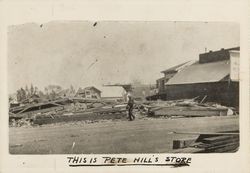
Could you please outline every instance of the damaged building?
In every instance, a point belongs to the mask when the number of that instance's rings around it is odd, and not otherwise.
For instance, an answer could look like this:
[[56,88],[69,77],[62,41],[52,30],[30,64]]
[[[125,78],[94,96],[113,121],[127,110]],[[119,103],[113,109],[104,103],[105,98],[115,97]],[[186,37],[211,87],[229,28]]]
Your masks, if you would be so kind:
[[85,87],[84,89],[80,88],[78,90],[75,95],[75,97],[78,97],[92,99],[100,99],[101,97],[101,91],[95,87],[93,86],[89,86],[91,87]]
[[185,99],[198,97],[199,101],[214,102],[228,106],[239,107],[239,67],[240,47],[233,47],[235,48],[223,49],[216,51],[211,51],[199,55],[199,60],[190,64],[185,63],[174,67],[167,70],[163,71],[164,75],[164,79],[157,80],[158,94],[146,98],[149,100],[157,100],[155,99],[170,100]]

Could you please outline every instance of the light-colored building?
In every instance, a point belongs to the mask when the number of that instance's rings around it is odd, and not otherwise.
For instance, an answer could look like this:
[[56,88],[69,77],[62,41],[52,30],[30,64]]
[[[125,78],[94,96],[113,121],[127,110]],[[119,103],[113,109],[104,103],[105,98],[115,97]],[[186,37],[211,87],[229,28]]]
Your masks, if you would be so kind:
[[119,86],[108,86],[104,87],[100,87],[102,88],[100,89],[102,92],[101,98],[105,100],[116,100],[125,101],[126,99],[126,95],[127,93],[123,87]]

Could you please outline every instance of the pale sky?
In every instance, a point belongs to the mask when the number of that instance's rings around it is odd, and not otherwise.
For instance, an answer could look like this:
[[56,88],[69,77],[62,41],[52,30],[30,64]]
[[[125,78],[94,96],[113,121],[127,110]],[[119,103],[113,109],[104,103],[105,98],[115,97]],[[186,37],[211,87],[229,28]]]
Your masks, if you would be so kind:
[[159,72],[175,65],[191,60],[197,60],[200,53],[204,53],[206,47],[208,51],[217,49],[235,47],[240,45],[240,29],[238,24],[234,23],[216,22],[212,23],[198,22],[113,22],[103,21],[99,22],[94,26],[95,21],[76,21],[72,22],[55,21],[42,24],[34,23],[29,23],[20,25],[10,26],[8,32],[8,82],[9,92],[13,93],[21,87],[32,84],[43,90],[46,85],[53,84],[58,84],[65,88],[70,86],[71,84],[75,87],[98,86],[109,83],[128,83],[134,79],[138,79],[145,83],[155,84],[156,79],[164,75]]

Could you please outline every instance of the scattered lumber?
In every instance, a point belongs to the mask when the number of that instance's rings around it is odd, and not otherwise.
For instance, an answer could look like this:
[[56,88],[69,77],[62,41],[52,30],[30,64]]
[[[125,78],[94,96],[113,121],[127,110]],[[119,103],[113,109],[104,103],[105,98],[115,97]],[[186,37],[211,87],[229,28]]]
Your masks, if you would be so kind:
[[111,102],[98,99],[88,99],[78,98],[72,97],[74,98],[69,98],[59,99],[42,103],[38,103],[21,106],[10,109],[9,117],[9,122],[11,126],[22,126],[28,124],[40,124],[40,125],[44,124],[61,122],[93,120],[93,121],[103,119],[117,119],[126,118],[126,104],[113,101]]
[[[188,139],[185,146],[185,139],[177,140],[173,141],[173,149],[177,149],[179,150],[174,150],[174,153],[182,153],[180,152],[186,153],[190,153],[188,152],[195,153],[201,153],[199,152],[206,153],[215,153],[232,152],[236,152],[239,147],[239,133],[235,132],[236,133],[226,133],[228,132],[223,133],[219,132],[221,133],[206,133],[200,134],[195,140],[194,138],[192,143]],[[195,134],[193,133],[186,133],[189,134]],[[179,143],[175,142],[179,140]],[[185,133],[180,133],[183,134]]]
[[149,116],[155,117],[160,116],[176,116],[191,117],[195,117],[212,116],[220,116],[227,115],[227,109],[220,109],[202,108],[196,108],[178,107],[165,107],[163,108],[156,108],[149,110]]
[[[199,102],[195,101],[196,98],[192,99],[188,99],[171,101],[163,101],[147,102],[140,105],[148,109],[148,116],[153,117],[165,116],[170,117],[193,117],[214,116],[225,116],[229,114],[232,115],[232,109],[227,107],[216,104],[206,104],[202,103],[205,100],[206,96],[205,96],[202,101],[202,102],[198,103]],[[228,111],[231,110],[231,112]]]
[[47,124],[63,122],[81,121],[94,121],[105,120],[122,119],[126,119],[127,114],[121,113],[117,114],[113,113],[109,114],[102,114],[84,113],[75,113],[77,114],[73,114],[69,115],[70,114],[62,115],[57,115],[53,116],[53,118],[49,116],[37,117],[33,119],[33,123],[36,124],[40,125]]
[[191,135],[189,134],[194,135],[201,135],[203,138],[207,136],[209,137],[221,135],[223,136],[224,135],[237,135],[238,137],[239,133],[234,131],[230,132],[179,132],[181,131],[177,132],[173,131],[168,133],[182,134],[186,134],[189,135],[187,134]]
[[[83,98],[73,97],[71,98],[63,98],[55,100],[42,103],[34,103],[26,105],[11,108],[9,111],[10,123],[12,120],[27,119],[36,122],[35,120],[39,118],[39,120],[46,119],[44,122],[46,122],[49,118],[52,119],[56,117],[55,119],[66,119],[62,117],[71,115],[71,118],[77,120],[82,118],[72,118],[73,116],[86,115],[93,115],[124,114],[126,111],[126,103],[122,103],[117,101],[110,101],[99,99],[89,99]],[[231,107],[229,112],[229,108],[217,104],[205,103],[201,102],[199,103],[196,101],[198,97],[191,99],[186,99],[166,101],[156,100],[158,101],[136,101],[135,104],[134,109],[142,114],[142,115],[152,117],[162,117],[162,116],[179,118],[184,117],[196,117],[215,116],[219,116],[232,115],[233,113]],[[202,99],[204,101],[206,97]],[[98,119],[100,117],[95,117]]]
[[188,147],[186,148],[185,148],[173,150],[173,153],[203,153],[205,151],[204,148],[196,148],[192,147]]
[[203,103],[207,97],[207,96],[206,94],[200,102],[201,103]]

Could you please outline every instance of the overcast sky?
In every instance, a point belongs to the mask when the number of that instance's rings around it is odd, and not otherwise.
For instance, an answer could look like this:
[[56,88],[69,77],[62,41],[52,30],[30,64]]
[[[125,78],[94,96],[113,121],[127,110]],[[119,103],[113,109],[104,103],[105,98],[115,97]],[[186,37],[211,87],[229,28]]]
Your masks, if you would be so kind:
[[8,32],[8,76],[9,92],[14,92],[21,87],[32,84],[41,89],[50,84],[57,84],[68,88],[71,84],[76,87],[83,87],[92,85],[97,86],[109,83],[126,83],[130,82],[134,79],[138,79],[145,83],[149,83],[154,84],[156,79],[162,76],[161,71],[173,66],[190,60],[194,60],[198,59],[200,53],[204,53],[206,47],[208,51],[239,46],[240,40],[239,25],[234,23],[176,22],[99,22],[94,26],[95,21],[75,22],[69,22],[55,21],[42,24],[32,23],[10,26]]

